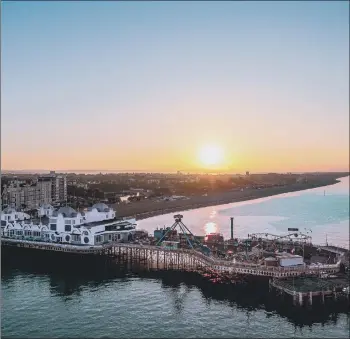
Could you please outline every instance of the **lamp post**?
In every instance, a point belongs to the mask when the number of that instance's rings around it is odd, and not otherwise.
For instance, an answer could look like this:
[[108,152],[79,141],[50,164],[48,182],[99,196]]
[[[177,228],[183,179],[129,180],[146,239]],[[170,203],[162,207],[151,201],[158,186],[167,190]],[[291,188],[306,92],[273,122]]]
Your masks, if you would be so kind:
[[231,241],[233,241],[233,231],[234,221],[234,217],[232,217],[230,218],[231,222]]
[[306,236],[303,242],[303,260],[304,262],[305,252],[305,248],[304,250],[305,244],[305,243],[309,238],[310,240],[310,244],[311,242],[311,236],[308,235],[313,232],[312,231],[311,229],[304,228],[305,232],[306,232]]

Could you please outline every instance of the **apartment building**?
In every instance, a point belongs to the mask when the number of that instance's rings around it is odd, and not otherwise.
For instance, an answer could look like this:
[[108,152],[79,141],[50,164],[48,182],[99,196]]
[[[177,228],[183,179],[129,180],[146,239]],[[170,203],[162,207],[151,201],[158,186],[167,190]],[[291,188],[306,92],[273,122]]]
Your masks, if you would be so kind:
[[67,200],[67,183],[66,176],[62,175],[58,175],[54,172],[50,172],[50,174],[41,176],[29,183],[21,181],[14,180],[6,185],[4,187],[2,195],[2,204],[18,209],[30,210],[39,208],[40,205],[64,202]]
[[3,200],[3,204],[17,209],[22,209],[29,210],[38,208],[42,204],[49,204],[51,201],[51,182],[22,183],[17,181],[14,181],[4,186],[2,198]]
[[59,175],[54,172],[56,171],[52,171],[47,175],[43,175],[38,178],[38,182],[50,182],[51,184],[51,201],[52,203],[56,203],[65,202],[67,199],[67,179],[65,175]]

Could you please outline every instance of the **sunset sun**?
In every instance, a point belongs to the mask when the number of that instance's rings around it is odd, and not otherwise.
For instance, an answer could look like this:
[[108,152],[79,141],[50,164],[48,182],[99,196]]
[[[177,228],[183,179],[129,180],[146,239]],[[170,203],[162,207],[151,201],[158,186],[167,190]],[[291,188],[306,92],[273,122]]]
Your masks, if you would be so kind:
[[202,147],[199,151],[199,159],[202,165],[207,166],[218,166],[222,163],[224,156],[223,151],[220,147],[212,145]]

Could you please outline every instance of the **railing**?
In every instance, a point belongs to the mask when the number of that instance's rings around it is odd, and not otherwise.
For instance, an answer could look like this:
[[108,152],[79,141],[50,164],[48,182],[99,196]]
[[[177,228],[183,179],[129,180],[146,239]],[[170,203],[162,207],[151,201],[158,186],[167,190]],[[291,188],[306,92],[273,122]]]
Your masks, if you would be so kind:
[[341,250],[347,252],[349,252],[350,251],[349,244],[338,244],[327,242],[325,243],[319,243],[317,244],[313,243],[312,246],[322,248],[320,249],[328,248],[332,249]]
[[[7,238],[6,240],[15,243],[25,243],[37,246],[43,245],[58,248],[75,250],[81,252],[88,253],[113,247],[119,247],[151,250],[149,251],[160,250],[166,252],[187,254],[194,257],[210,266],[218,266],[218,269],[239,269],[277,273],[308,273],[313,274],[322,272],[323,270],[332,269],[338,269],[340,262],[332,265],[325,265],[312,267],[308,266],[296,267],[274,267],[238,262],[240,263],[229,262],[210,257],[207,256],[196,250],[190,249],[170,249],[149,245],[143,245],[126,243],[112,242],[107,244],[91,246],[85,245],[77,245],[53,243],[49,242],[23,240]],[[251,271],[246,273],[252,273]]]
[[276,288],[282,287],[286,293],[288,293],[292,295],[293,295],[297,292],[292,290],[291,290],[284,285],[287,285],[282,282],[281,284],[281,282],[277,283],[274,281],[273,282],[272,280],[271,285]]
[[350,251],[349,248],[345,248],[341,246],[332,244],[327,243],[329,244],[320,245],[318,246],[322,249],[327,250],[332,250],[339,254],[343,254],[348,252]]
[[205,261],[211,265],[224,267],[231,268],[238,268],[256,270],[275,272],[282,273],[289,273],[293,272],[300,273],[298,272],[312,273],[316,273],[321,272],[325,269],[337,269],[340,263],[331,265],[325,265],[313,267],[274,267],[264,266],[255,264],[245,263],[235,263],[223,261],[218,260],[214,258],[206,256],[198,251],[190,249],[172,249],[172,250],[154,246],[148,245],[141,245],[130,244],[116,243],[115,245],[119,247],[138,248],[138,249],[142,248],[152,250],[156,249],[161,250],[166,252],[183,253],[189,254],[194,256],[204,261]]
[[51,242],[39,241],[34,241],[21,239],[17,239],[2,237],[3,241],[7,241],[15,243],[24,243],[31,244],[37,246],[43,245],[60,248],[70,248],[77,249],[83,251],[95,249],[103,249],[103,247],[97,245],[93,246],[83,245],[63,244]]

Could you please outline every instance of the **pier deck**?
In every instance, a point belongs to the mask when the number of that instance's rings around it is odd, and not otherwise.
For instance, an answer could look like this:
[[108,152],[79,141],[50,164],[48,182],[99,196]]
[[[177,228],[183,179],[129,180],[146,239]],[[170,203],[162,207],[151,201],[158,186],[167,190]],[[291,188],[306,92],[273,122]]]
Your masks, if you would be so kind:
[[98,246],[94,246],[88,247],[80,245],[50,243],[6,238],[1,238],[2,245],[22,248],[79,254],[90,255],[98,255],[110,257],[121,257],[136,262],[146,263],[150,269],[165,269],[210,272],[215,272],[222,275],[247,275],[260,276],[270,278],[280,278],[295,277],[309,275],[318,275],[322,272],[331,273],[335,273],[339,271],[339,265],[324,265],[321,267],[312,267],[308,266],[296,267],[270,267],[255,264],[222,260],[213,257],[209,257],[193,249],[167,249],[162,247],[127,243],[110,243]]
[[294,295],[294,292],[301,293],[319,293],[322,291],[332,291],[335,289],[341,289],[346,286],[346,282],[344,278],[322,279],[315,277],[304,277],[302,278],[293,279],[291,278],[285,279],[281,279],[272,282],[273,286],[279,288],[284,289],[287,294]]
[[294,303],[300,302],[298,303],[302,305],[305,298],[308,298],[309,304],[312,304],[313,297],[321,297],[323,303],[326,296],[332,296],[336,299],[338,294],[341,293],[343,288],[349,286],[348,277],[344,276],[345,277],[339,277],[327,279],[323,279],[318,277],[304,277],[281,279],[273,279],[270,283],[270,288],[275,288],[279,294],[286,294],[292,296]]
[[328,252],[340,255],[344,255],[348,253],[349,251],[348,249],[340,248],[342,247],[333,246],[329,245],[331,246],[320,246],[320,249]]

